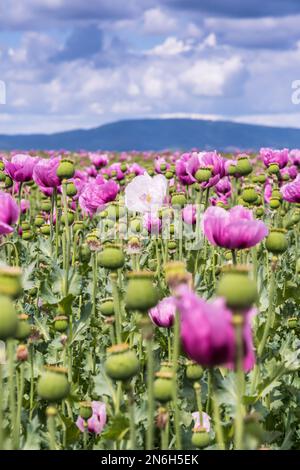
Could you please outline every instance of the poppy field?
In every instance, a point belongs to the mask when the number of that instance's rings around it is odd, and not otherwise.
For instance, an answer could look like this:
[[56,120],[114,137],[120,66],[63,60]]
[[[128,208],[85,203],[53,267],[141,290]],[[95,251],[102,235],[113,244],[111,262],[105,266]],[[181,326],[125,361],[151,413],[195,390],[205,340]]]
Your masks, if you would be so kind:
[[202,151],[176,152],[54,152],[0,153],[0,450],[47,450],[193,450],[277,450],[300,449],[300,329],[299,316],[300,294],[300,150],[262,148],[256,153],[229,154]]

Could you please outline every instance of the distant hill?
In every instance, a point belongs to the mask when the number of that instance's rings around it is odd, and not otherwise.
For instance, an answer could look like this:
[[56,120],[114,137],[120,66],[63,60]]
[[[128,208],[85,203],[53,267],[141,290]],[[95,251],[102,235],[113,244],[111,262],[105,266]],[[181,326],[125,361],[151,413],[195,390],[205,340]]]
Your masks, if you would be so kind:
[[103,125],[99,127],[87,130],[76,130],[51,134],[13,135],[0,135],[0,150],[58,149],[79,150],[77,149],[95,150],[99,149],[120,151],[125,150],[141,150],[184,149],[194,148],[226,150],[243,149],[257,149],[263,146],[278,147],[287,147],[291,148],[300,147],[300,129],[270,127],[257,125],[240,124],[235,122],[183,119],[137,119],[121,121]]

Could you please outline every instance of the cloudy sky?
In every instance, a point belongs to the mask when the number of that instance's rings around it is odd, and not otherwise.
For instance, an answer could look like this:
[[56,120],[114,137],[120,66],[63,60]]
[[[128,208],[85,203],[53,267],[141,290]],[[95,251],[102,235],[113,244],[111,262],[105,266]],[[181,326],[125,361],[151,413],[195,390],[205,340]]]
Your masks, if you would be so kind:
[[292,103],[292,82],[300,79],[300,0],[46,0],[0,0],[0,81],[6,85],[6,105],[0,105],[0,133],[54,132],[67,129],[92,127],[107,122],[130,118],[182,116],[220,118],[248,122],[300,127],[300,106]]

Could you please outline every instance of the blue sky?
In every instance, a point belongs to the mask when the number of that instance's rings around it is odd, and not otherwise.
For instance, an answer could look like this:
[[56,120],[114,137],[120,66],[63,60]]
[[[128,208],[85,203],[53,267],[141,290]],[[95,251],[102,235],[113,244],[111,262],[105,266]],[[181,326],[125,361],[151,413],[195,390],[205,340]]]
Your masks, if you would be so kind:
[[300,106],[292,103],[292,81],[300,79],[300,4],[299,0],[102,0],[0,0],[0,80],[6,83],[6,105],[0,105],[0,133],[53,132],[68,129],[93,127],[106,122],[139,117],[205,117],[275,125],[300,127]]

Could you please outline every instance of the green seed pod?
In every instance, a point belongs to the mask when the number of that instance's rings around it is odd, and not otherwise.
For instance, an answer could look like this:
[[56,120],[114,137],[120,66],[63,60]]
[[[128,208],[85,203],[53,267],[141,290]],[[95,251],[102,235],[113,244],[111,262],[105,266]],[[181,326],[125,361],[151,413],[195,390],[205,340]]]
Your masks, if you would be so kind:
[[256,216],[258,217],[262,217],[264,213],[264,211],[263,207],[257,207],[257,209],[255,211]]
[[17,267],[1,266],[0,269],[0,294],[9,296],[13,298],[17,298],[22,293],[21,269]]
[[253,203],[257,200],[258,196],[257,192],[254,186],[250,185],[248,186],[247,186],[243,189],[242,196],[243,200],[248,203]]
[[4,182],[5,184],[6,174],[2,171],[0,170],[0,182]]
[[37,227],[41,227],[45,222],[45,221],[42,215],[37,215],[34,220],[34,225]]
[[290,317],[292,318],[288,318],[287,323],[288,328],[291,329],[297,329],[298,327],[299,322],[297,317]]
[[54,366],[46,366],[45,370],[39,379],[37,385],[37,392],[40,398],[47,401],[52,402],[58,402],[62,400],[68,396],[70,390],[70,386],[66,375],[67,371],[66,369]]
[[164,361],[161,363],[160,372],[168,372],[168,373],[172,372],[173,366],[172,362]]
[[296,263],[296,271],[298,275],[300,272],[300,258],[299,258]]
[[29,230],[30,230],[31,226],[28,222],[22,222],[21,226],[22,230],[26,231]]
[[165,176],[168,180],[172,179],[174,177],[174,173],[170,171],[166,171]]
[[296,210],[292,216],[292,220],[294,224],[298,224],[296,223],[300,222],[300,212],[298,209],[297,212]]
[[48,200],[43,200],[41,201],[41,205],[40,209],[45,212],[48,212],[48,214],[51,210],[51,201],[47,199]]
[[97,258],[100,266],[109,269],[114,270],[119,269],[123,267],[125,262],[125,258],[124,254],[119,245],[115,245],[111,244],[112,245],[105,246],[103,250],[99,253]]
[[200,365],[193,361],[188,361],[186,365],[186,376],[189,380],[194,381],[199,380],[203,375],[203,369]]
[[271,163],[268,167],[268,173],[271,174],[278,174],[280,170],[279,165],[276,163]]
[[84,222],[79,220],[75,220],[77,221],[74,221],[73,228],[73,232],[75,233],[81,230],[82,231],[84,230],[85,226],[84,227]]
[[74,197],[77,193],[77,189],[74,183],[75,182],[69,182],[68,184],[67,182],[66,188],[66,192],[67,196],[72,197]]
[[173,207],[182,208],[186,203],[186,198],[185,193],[181,192],[177,192],[172,194],[171,203]]
[[126,213],[126,207],[118,203],[112,203],[107,207],[106,212],[106,217],[114,221],[118,220],[120,218],[124,217]]
[[170,251],[176,250],[177,246],[177,244],[175,240],[169,240],[167,246],[168,244],[168,250],[172,250]]
[[245,176],[251,173],[253,169],[248,157],[244,156],[238,158],[235,170],[239,175],[244,176]]
[[135,352],[132,350],[130,350],[128,344],[122,343],[113,346],[107,350],[109,355],[105,363],[105,369],[107,374],[110,378],[114,380],[127,381],[137,374],[139,370],[139,362]]
[[211,168],[207,167],[208,168],[200,168],[196,171],[195,176],[196,180],[201,183],[202,182],[208,182],[212,175],[212,171]]
[[19,340],[24,340],[30,336],[31,332],[31,326],[29,322],[28,321],[28,315],[24,314],[20,314],[18,317],[17,328],[15,334],[15,338]]
[[5,165],[3,161],[1,159],[0,162],[0,171],[3,171],[5,169]]
[[5,188],[8,189],[12,187],[13,185],[13,181],[11,177],[7,175],[5,179]]
[[100,302],[99,309],[103,316],[113,316],[115,312],[114,311],[114,304],[113,299],[112,297],[108,297],[110,298],[102,299]]
[[143,227],[143,226],[142,222],[140,218],[136,218],[131,220],[129,225],[131,233],[140,233],[142,231]]
[[193,430],[192,440],[192,444],[196,447],[201,449],[207,447],[209,444],[211,439],[209,434],[204,428],[202,429]]
[[25,241],[29,241],[33,239],[34,235],[34,233],[30,230],[25,230],[23,231],[22,232],[22,239]]
[[266,249],[274,254],[280,254],[286,251],[288,247],[288,241],[286,237],[286,229],[275,228],[270,230],[269,234],[266,239],[265,244],[266,242]]
[[279,198],[275,197],[271,197],[270,200],[269,204],[271,209],[275,209],[274,210],[278,209],[281,205],[281,200]]
[[261,173],[262,174],[257,175],[257,179],[258,183],[263,184],[266,182],[267,176],[265,174]]
[[154,398],[160,402],[163,403],[170,402],[168,401],[172,400],[173,394],[173,384],[172,377],[173,377],[172,373],[168,372],[158,372],[155,374],[157,378],[154,382],[153,387]]
[[129,281],[127,287],[125,298],[125,302],[127,310],[138,310],[144,312],[153,307],[158,303],[159,297],[158,289],[153,285],[153,273],[146,271],[136,271],[128,274]]
[[256,284],[248,275],[248,271],[247,267],[241,266],[225,266],[223,269],[223,274],[219,282],[217,289],[217,295],[225,298],[227,305],[231,308],[239,310],[240,309],[246,309],[256,302],[258,295]]
[[5,340],[14,337],[15,332],[17,327],[17,321],[18,321],[16,312],[13,303],[10,298],[2,295],[0,295],[0,340]]
[[51,228],[49,224],[45,224],[41,226],[40,229],[41,233],[45,235],[50,235],[51,231]]
[[233,164],[229,165],[227,170],[229,175],[232,176],[236,175],[237,173],[236,165],[231,165]]
[[90,249],[88,245],[85,243],[81,245],[79,251],[79,255],[82,262],[86,262],[86,263],[90,261],[91,255]]
[[154,176],[155,174],[154,170],[153,169],[149,169],[148,172],[149,176]]
[[271,193],[271,196],[274,198],[278,198],[280,200],[284,199],[283,198],[281,193],[279,189],[280,188],[274,188]]
[[59,315],[54,318],[54,329],[58,332],[65,332],[68,328],[68,317],[63,315]]
[[60,163],[57,169],[56,173],[57,175],[61,180],[66,179],[72,178],[74,176],[75,170],[74,164],[71,160],[63,159]]
[[91,402],[90,402],[84,401],[86,402],[81,402],[80,405],[79,413],[80,417],[86,421],[90,418],[92,417],[93,413],[92,405]]
[[[74,212],[70,210],[68,210],[67,215],[68,220],[68,224],[70,225],[74,222],[75,216]],[[65,214],[63,213],[61,217],[61,221],[64,226],[65,224]]]

